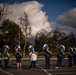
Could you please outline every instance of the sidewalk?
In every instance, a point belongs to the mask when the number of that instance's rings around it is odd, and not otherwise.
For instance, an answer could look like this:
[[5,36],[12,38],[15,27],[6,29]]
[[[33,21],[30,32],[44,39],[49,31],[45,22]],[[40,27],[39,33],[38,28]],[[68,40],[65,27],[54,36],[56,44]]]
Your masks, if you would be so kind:
[[[30,60],[30,58],[26,57],[24,58],[21,59],[23,60]],[[45,58],[38,58],[38,60],[45,60]],[[10,58],[10,60],[16,60],[16,58]],[[51,58],[51,60],[57,60],[57,58]],[[69,58],[64,58],[65,60]],[[4,60],[3,58],[2,60]]]

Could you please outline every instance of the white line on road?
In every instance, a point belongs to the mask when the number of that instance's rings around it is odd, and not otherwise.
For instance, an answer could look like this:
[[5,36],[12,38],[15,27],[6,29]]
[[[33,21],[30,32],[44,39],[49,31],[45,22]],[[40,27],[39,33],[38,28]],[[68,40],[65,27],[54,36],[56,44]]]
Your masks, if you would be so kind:
[[0,71],[5,73],[9,75],[15,75],[11,73],[3,70],[1,68]]
[[49,75],[53,75],[50,73],[46,70],[41,67],[37,64],[36,64],[39,68]]

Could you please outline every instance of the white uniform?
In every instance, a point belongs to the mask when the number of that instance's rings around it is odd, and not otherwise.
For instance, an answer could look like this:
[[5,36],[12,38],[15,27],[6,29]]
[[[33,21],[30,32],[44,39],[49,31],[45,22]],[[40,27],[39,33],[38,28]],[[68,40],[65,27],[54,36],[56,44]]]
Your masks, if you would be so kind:
[[10,58],[10,54],[7,52],[5,52],[4,60],[5,59],[9,59]]
[[31,62],[32,61],[36,61],[37,59],[37,52],[30,52],[29,54]]

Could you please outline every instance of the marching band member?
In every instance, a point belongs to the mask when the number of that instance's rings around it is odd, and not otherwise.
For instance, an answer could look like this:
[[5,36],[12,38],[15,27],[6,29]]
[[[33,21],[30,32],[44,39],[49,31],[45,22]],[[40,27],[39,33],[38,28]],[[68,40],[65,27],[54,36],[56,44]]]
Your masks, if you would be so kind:
[[46,65],[46,69],[47,69],[51,68],[50,59],[52,55],[51,51],[49,50],[49,46],[46,44],[45,43],[43,47],[45,59]]
[[69,67],[72,67],[72,63],[73,59],[72,61],[73,55],[73,48],[71,47],[69,48],[68,59]]
[[74,63],[73,67],[76,67],[76,48],[74,46],[73,51],[73,63]]
[[8,67],[10,55],[9,52],[9,46],[8,45],[4,45],[3,49],[4,47],[4,57],[5,69],[9,68]]
[[18,45],[16,45],[15,48],[16,54],[15,55],[17,64],[17,68],[18,70],[22,69],[21,58],[22,60],[22,54],[20,53],[21,47]]
[[30,50],[29,54],[31,62],[30,69],[32,70],[33,67],[35,70],[36,66],[37,56],[37,52],[34,51],[34,49],[33,45],[30,45],[29,48],[29,52]]
[[57,67],[55,68],[63,68],[62,63],[63,58],[65,57],[64,53],[65,47],[64,45],[60,45],[59,48],[59,50],[57,56],[58,60],[57,58]]

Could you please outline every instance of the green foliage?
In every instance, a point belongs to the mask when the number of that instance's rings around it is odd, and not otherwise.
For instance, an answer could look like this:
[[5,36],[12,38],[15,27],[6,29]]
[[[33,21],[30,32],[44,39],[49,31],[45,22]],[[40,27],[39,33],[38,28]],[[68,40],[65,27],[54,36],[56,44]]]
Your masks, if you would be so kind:
[[[63,32],[59,31],[61,30],[56,30],[54,31],[49,33],[45,33],[44,31],[37,34],[35,40],[35,50],[39,52],[43,52],[42,51],[43,48],[42,48],[45,43],[47,43],[48,44],[51,51],[53,52],[57,52],[58,50],[58,46],[61,44],[65,46],[66,48],[65,52],[66,50],[67,52],[70,46],[72,47],[76,47],[76,39],[74,34],[72,33],[68,35]],[[51,34],[52,32],[53,36]]]
[[[20,28],[18,27],[20,26],[15,23],[7,19],[8,20],[3,21],[3,22],[0,27],[0,45],[1,47],[6,44],[10,46],[11,47],[11,51],[12,51],[14,46],[17,44],[18,44],[19,41],[21,41],[21,45],[23,43],[24,39],[23,37],[22,39],[22,33]],[[20,38],[19,40],[19,36],[20,34]],[[21,39],[22,40],[20,40],[20,39]]]

